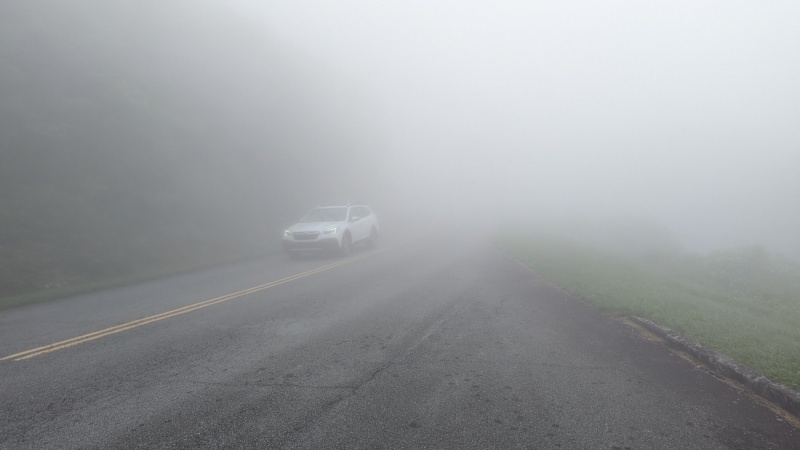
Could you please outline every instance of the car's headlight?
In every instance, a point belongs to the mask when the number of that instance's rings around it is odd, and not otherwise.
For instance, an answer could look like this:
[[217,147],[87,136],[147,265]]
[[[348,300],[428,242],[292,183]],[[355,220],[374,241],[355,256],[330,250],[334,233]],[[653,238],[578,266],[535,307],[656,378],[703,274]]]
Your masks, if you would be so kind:
[[292,232],[288,230],[284,230],[284,232],[283,236],[286,237],[292,237]]
[[337,232],[337,228],[335,227],[323,231],[323,234],[334,234]]

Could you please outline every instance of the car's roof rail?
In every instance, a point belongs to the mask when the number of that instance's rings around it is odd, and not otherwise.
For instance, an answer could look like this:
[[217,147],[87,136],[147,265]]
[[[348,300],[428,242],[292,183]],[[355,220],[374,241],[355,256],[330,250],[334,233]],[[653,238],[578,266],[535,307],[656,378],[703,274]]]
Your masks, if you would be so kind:
[[336,204],[328,204],[320,203],[315,206],[315,208],[328,207],[342,207],[340,206],[348,207],[357,205],[360,206],[366,206],[366,204],[362,202],[349,202],[344,205]]

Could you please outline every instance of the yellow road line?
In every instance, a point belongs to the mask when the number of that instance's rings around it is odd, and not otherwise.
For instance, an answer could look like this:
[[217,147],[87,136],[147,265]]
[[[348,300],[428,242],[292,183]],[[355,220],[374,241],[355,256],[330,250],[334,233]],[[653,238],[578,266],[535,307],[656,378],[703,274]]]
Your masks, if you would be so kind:
[[376,254],[389,248],[382,248],[298,274],[254,287],[207,300],[136,320],[44,346],[17,353],[1,358],[0,362],[9,360],[20,361],[74,346],[145,325],[201,309],[293,281],[343,265]]

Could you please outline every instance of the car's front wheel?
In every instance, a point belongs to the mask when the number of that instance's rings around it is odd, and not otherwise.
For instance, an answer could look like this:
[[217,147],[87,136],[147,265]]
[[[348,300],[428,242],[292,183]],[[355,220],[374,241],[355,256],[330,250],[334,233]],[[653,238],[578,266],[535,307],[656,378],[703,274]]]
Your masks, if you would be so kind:
[[345,234],[342,238],[342,240],[340,246],[339,252],[341,256],[346,256],[350,254],[351,250],[352,243],[351,238],[349,234]]
[[373,227],[370,232],[368,243],[367,243],[370,248],[374,248],[377,247],[378,243],[378,234],[377,229]]

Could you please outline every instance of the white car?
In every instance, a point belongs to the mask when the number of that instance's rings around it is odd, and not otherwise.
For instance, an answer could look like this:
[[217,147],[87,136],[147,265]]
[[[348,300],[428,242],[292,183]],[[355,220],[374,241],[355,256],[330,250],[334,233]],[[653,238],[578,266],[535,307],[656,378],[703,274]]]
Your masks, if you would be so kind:
[[283,249],[291,255],[295,255],[302,251],[309,250],[328,250],[337,252],[344,257],[350,253],[352,244],[364,243],[372,247],[377,245],[379,233],[379,226],[377,216],[364,204],[348,204],[344,206],[318,206],[305,215],[299,222],[287,228],[283,235]]

